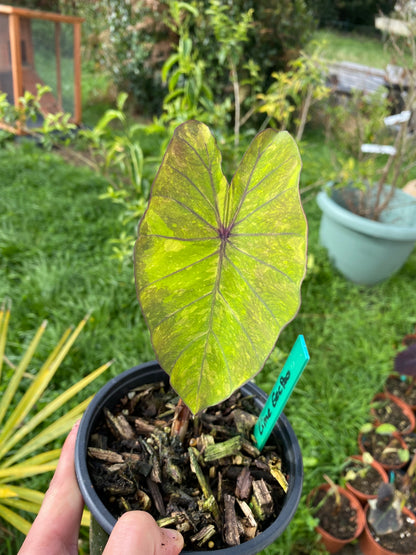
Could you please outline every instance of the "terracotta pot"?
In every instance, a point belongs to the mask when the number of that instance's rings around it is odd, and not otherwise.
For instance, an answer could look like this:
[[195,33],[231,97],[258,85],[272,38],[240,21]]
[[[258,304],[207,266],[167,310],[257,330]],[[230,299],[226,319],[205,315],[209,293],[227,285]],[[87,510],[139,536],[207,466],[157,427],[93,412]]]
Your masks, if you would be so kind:
[[[378,543],[375,541],[374,537],[371,532],[367,523],[367,518],[365,517],[365,524],[363,532],[359,540],[359,546],[361,550],[364,555],[399,555],[396,551],[392,551],[384,548]],[[415,515],[408,509],[405,506],[402,510],[403,514],[409,517],[413,520],[415,519]],[[415,550],[405,555],[416,555],[416,547]],[[365,514],[366,516],[368,509],[368,505],[365,509]],[[415,525],[416,527],[416,520]]]
[[[405,461],[398,464],[389,464],[385,463],[380,460],[376,459],[373,453],[370,453],[373,457],[386,471],[393,470],[398,470],[403,468],[409,463]],[[366,447],[363,442],[363,438],[366,434],[360,432],[358,438],[358,444],[361,454],[369,450]],[[395,432],[390,436],[395,438],[400,444],[403,449],[408,449],[407,445],[403,437],[399,433]]]
[[[319,525],[316,527],[316,531],[320,534],[323,544],[329,553],[336,553],[342,549],[346,545],[350,543],[360,536],[364,527],[365,519],[364,511],[359,500],[350,492],[340,486],[336,486],[340,495],[347,498],[354,509],[355,509],[356,513],[357,524],[355,533],[351,538],[345,539],[340,539],[332,535]],[[309,507],[313,497],[319,490],[328,491],[332,487],[328,484],[322,484],[310,492],[307,501]]]
[[[406,396],[402,391],[400,395],[399,395],[393,392],[388,389],[386,383],[388,379],[392,379],[396,380],[400,382],[402,381],[402,377],[409,378],[406,376],[401,376],[400,374],[394,373],[396,374],[390,374],[386,379],[386,381],[384,385],[384,391],[388,393],[392,394],[406,402],[412,409],[414,413],[415,411],[416,413],[416,402],[409,402],[406,398]],[[409,388],[412,388],[412,382],[408,380],[410,379],[406,379],[402,382],[406,383]]]
[[[408,427],[399,432],[403,435],[411,434],[414,430],[416,425],[415,415],[410,405],[409,405],[402,399],[387,392],[379,393],[373,397],[373,402],[386,399],[399,406],[405,416],[409,421]],[[371,413],[376,419],[376,424],[378,425],[382,423],[381,421],[377,420],[374,409],[372,407]]]
[[[366,494],[356,489],[350,482],[346,481],[345,488],[353,494],[361,503],[364,506],[369,499],[377,498],[377,494]],[[388,483],[389,480],[386,472],[380,463],[373,459],[373,460],[369,465],[373,468],[378,472],[382,479],[384,483]],[[350,459],[359,461],[363,462],[363,455],[355,455],[350,457]]]

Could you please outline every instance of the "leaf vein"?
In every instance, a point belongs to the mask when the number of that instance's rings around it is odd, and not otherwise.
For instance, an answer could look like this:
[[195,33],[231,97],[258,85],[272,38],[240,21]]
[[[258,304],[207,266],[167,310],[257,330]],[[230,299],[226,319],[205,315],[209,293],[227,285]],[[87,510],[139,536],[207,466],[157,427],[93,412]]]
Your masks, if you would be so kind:
[[216,251],[194,262],[172,272],[157,279],[153,281],[148,283],[139,290],[139,293],[143,292],[144,290],[153,285],[171,277],[174,275],[186,270],[204,261],[205,261],[218,254],[219,250],[217,249]]
[[213,230],[216,231],[216,228],[211,224],[204,218],[194,210],[188,206],[184,203],[172,197],[169,197],[165,195],[158,195],[158,198],[161,198],[173,201],[192,214],[202,222],[208,226]]
[[211,295],[211,292],[201,296],[182,306],[171,313],[162,318],[158,323],[154,325],[155,329],[159,327],[160,325],[180,312],[185,309],[188,308],[199,301]]
[[271,315],[273,319],[279,327],[280,325],[277,319],[272,310],[264,300],[247,280],[238,267],[232,262],[228,256],[226,257],[228,261],[235,270],[238,273],[242,280],[263,305]]
[[[266,262],[255,256],[243,250],[235,245],[230,241],[230,245],[236,250],[242,254],[245,255],[254,260],[258,263],[262,265],[266,266],[277,272],[288,279],[291,283],[294,283],[293,279],[287,274],[275,266]],[[227,259],[230,261],[229,257]]]

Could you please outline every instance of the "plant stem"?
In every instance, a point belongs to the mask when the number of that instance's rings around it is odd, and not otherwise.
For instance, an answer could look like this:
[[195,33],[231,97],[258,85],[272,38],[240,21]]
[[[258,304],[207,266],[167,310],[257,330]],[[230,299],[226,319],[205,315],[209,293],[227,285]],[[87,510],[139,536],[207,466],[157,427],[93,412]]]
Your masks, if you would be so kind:
[[176,406],[173,420],[171,430],[171,437],[178,437],[182,444],[183,443],[188,427],[191,414],[190,410],[185,404],[182,399],[179,399],[177,406]]

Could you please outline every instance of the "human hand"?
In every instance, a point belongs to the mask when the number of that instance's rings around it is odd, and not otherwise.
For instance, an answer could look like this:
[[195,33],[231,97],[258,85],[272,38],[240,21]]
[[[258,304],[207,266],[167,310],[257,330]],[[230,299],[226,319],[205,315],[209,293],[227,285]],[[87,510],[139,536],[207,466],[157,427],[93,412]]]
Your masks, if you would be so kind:
[[[20,550],[18,555],[77,555],[79,530],[84,503],[76,479],[74,465],[74,456],[76,436],[79,424],[75,424],[64,444],[56,470],[39,512]],[[116,524],[105,548],[103,555],[165,555],[178,555],[183,547],[183,539],[180,533],[173,530],[160,528],[150,514],[140,511],[132,511],[124,514]]]

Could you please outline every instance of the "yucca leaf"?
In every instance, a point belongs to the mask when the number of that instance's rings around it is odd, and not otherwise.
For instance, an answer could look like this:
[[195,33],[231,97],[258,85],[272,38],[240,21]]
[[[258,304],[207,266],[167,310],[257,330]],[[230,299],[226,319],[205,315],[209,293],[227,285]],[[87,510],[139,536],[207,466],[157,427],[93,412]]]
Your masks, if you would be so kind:
[[12,490],[12,488],[7,486],[0,486],[0,500],[5,499],[3,498],[15,497],[17,496],[16,492]]
[[[47,451],[39,453],[29,458],[25,459],[25,461],[14,465],[14,468],[20,468],[26,465],[32,466],[46,464],[53,462],[58,460],[60,455],[61,449],[57,448],[59,449],[54,449]],[[5,466],[1,465],[0,469],[1,468],[8,468]]]
[[0,435],[0,443],[6,440],[14,431],[40,397],[52,378],[75,341],[81,332],[90,315],[86,315],[59,350],[55,348],[53,352],[54,356],[50,356],[47,362],[42,367],[34,381],[29,388],[20,402],[7,421]]
[[40,505],[42,502],[44,497],[44,493],[32,489],[13,485],[8,486],[10,490],[14,495],[16,497],[27,500]]
[[53,471],[56,469],[57,460],[56,460],[49,463],[40,465],[31,466],[25,465],[20,466],[22,467],[13,466],[9,468],[0,468],[0,481],[1,482],[7,479],[7,482],[13,481],[43,473]]
[[84,510],[82,516],[81,525],[84,526],[89,527],[91,522],[91,515],[89,511],[88,510]]
[[208,127],[199,122],[191,121],[178,127],[168,147],[152,187],[148,208],[141,222],[135,249],[135,271],[138,297],[151,334],[152,343],[159,363],[170,376],[171,384],[193,413],[220,402],[259,372],[272,350],[282,328],[295,316],[300,304],[300,286],[305,273],[307,223],[301,204],[298,186],[301,162],[296,143],[287,132],[278,133],[270,129],[259,134],[251,143],[229,185],[221,169],[221,154]]
[[[12,495],[9,497],[17,497],[22,500],[30,502],[35,510],[30,512],[38,513],[41,504],[42,504],[45,494],[41,492],[31,489],[18,486],[10,485],[8,489]],[[88,510],[84,509],[82,516],[81,525],[84,526],[89,527],[91,518],[91,516]],[[2,501],[0,499],[0,504]]]
[[13,511],[4,506],[0,504],[0,517],[9,523],[15,528],[24,534],[27,535],[31,527],[31,523]]
[[36,514],[40,511],[40,504],[32,502],[17,498],[8,498],[1,501],[2,504],[6,506],[15,508],[16,509]]
[[0,458],[29,433],[65,404],[69,400],[78,393],[84,389],[87,385],[93,381],[107,369],[111,366],[112,361],[110,361],[89,374],[56,398],[35,415],[5,442],[0,447]]
[[10,317],[10,306],[6,307],[4,302],[0,310],[0,380],[1,380],[3,360],[4,360],[5,348],[7,335],[8,325]]
[[36,451],[57,438],[67,434],[75,423],[81,416],[92,399],[92,395],[63,416],[46,428],[40,432],[33,438],[22,446],[9,458],[3,462],[1,466],[6,469],[17,461]]
[[[5,391],[0,402],[0,425],[2,421],[22,378],[23,374],[27,368],[30,362],[42,336],[45,330],[47,323],[45,320],[40,326],[37,331],[28,348],[24,354],[11,379],[8,386]],[[6,423],[0,435],[0,443],[2,438],[6,436]]]
[[[52,449],[42,453],[45,445],[67,434],[74,424],[82,415],[92,398],[91,396],[67,412],[60,418],[16,449],[16,445],[65,405],[65,403],[79,393],[110,366],[111,362],[104,364],[62,393],[40,411],[28,418],[29,413],[42,394],[87,321],[87,315],[75,329],[71,328],[67,329],[36,375],[31,376],[32,381],[20,401],[16,405],[15,394],[23,385],[21,381],[25,371],[31,360],[47,323],[45,322],[40,326],[20,362],[14,370],[12,377],[0,402],[0,407],[3,420],[7,413],[10,413],[0,432],[0,520],[6,521],[25,534],[29,531],[31,523],[12,509],[37,513],[44,498],[44,493],[12,483],[22,481],[26,478],[56,470],[61,449]],[[10,310],[4,302],[0,310],[0,372],[5,353],[7,331],[10,315]],[[88,526],[90,522],[90,513],[84,510],[82,517],[82,525]]]

